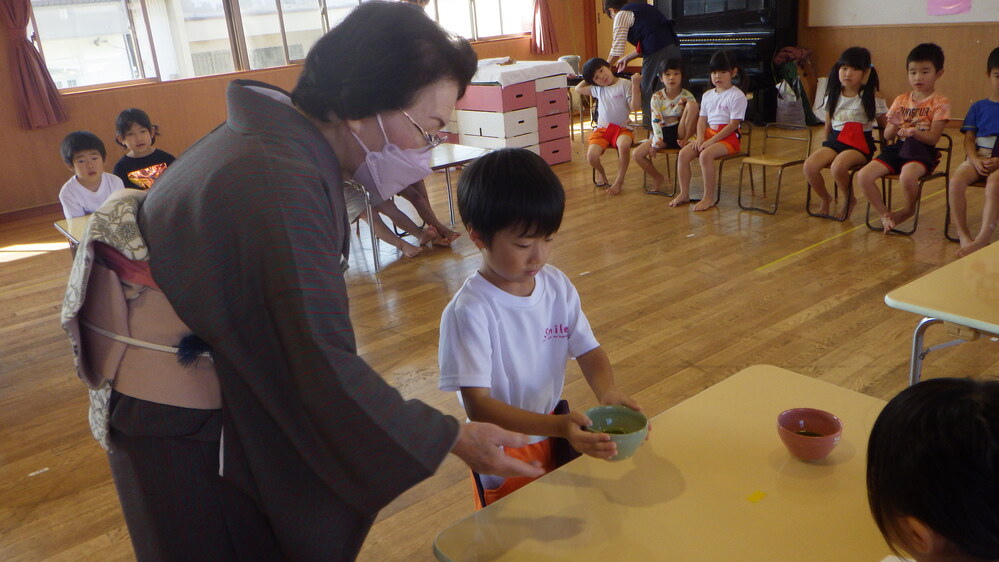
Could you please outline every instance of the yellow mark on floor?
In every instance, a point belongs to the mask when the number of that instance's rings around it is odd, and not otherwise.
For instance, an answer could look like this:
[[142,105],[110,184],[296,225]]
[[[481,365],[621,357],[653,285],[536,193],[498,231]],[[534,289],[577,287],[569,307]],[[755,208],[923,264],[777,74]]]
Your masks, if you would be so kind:
[[[801,254],[854,231],[862,227],[866,226],[866,223],[852,228],[792,253],[782,257],[758,268],[754,271],[758,272],[762,271],[788,259]],[[926,200],[945,192],[945,188],[933,193],[922,198],[922,200]]]

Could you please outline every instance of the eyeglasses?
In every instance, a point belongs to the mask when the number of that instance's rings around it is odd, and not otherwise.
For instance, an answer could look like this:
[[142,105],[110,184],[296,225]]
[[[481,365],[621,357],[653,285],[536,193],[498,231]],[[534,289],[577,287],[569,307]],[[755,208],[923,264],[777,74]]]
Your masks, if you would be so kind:
[[428,144],[431,149],[443,143],[445,139],[440,136],[429,133],[410,116],[405,110],[401,110],[404,115],[410,120],[413,125],[417,128]]

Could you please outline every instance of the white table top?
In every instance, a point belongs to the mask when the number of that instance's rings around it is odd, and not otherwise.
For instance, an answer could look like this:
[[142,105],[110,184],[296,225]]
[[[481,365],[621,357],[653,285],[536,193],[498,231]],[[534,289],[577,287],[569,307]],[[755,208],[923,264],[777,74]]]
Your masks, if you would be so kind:
[[[772,366],[753,366],[734,375],[654,418],[649,441],[629,460],[613,463],[584,456],[443,530],[434,541],[435,554],[442,560],[663,560],[680,561],[729,560],[880,560],[890,553],[869,513],[866,495],[866,450],[868,434],[886,402]],[[836,413],[844,422],[843,439],[828,458],[807,464],[789,456],[776,433],[776,415],[791,407],[815,407]]]
[[888,293],[885,297],[885,302],[890,307],[942,320],[991,334],[999,334],[999,244],[993,244],[939,268]]
[[476,147],[450,143],[444,143],[434,147],[431,151],[431,159],[430,164],[432,170],[439,170],[465,164],[470,162],[491,151],[491,149]]
[[572,68],[566,61],[520,61],[512,64],[503,65],[493,64],[485,64],[479,67],[471,81],[474,84],[488,84],[497,83],[504,87],[514,84],[545,77],[562,74],[569,75],[573,74]]
[[80,217],[76,217],[68,220],[64,219],[55,222],[54,227],[68,239],[71,244],[78,244],[85,232],[91,215],[85,215]]

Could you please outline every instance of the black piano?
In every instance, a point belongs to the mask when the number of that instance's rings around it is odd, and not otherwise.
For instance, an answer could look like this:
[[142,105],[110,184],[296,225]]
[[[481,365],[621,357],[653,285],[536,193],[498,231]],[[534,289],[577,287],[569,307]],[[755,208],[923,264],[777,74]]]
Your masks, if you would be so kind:
[[747,113],[747,120],[759,123],[775,121],[776,95],[772,59],[779,48],[796,45],[797,17],[797,0],[655,0],[655,6],[673,21],[679,40],[690,90],[698,97],[709,85],[708,61],[715,52],[723,49],[732,51],[744,73],[743,81],[737,83],[748,94],[753,93]]

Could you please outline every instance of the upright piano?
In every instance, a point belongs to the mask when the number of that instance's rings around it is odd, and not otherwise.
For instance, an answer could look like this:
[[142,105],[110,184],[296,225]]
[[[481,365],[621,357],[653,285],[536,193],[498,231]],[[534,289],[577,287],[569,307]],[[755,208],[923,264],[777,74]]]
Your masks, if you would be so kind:
[[711,57],[718,50],[729,50],[734,54],[744,75],[742,81],[737,83],[747,94],[753,93],[746,119],[757,123],[774,121],[776,112],[776,95],[773,64],[773,57],[781,47],[796,45],[797,17],[797,0],[654,0],[655,6],[673,21],[679,39],[688,87],[698,98],[710,83],[708,64]]

